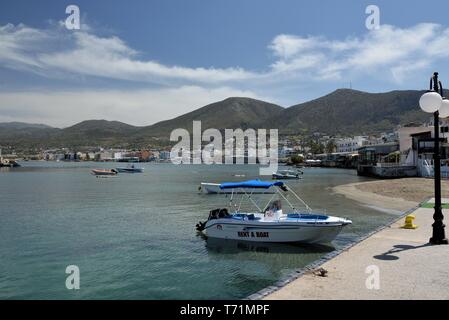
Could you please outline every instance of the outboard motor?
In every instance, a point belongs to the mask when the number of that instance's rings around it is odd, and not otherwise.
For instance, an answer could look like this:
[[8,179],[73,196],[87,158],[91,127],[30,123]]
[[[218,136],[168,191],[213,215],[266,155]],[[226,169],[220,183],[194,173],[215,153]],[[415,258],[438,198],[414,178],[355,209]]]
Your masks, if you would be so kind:
[[200,232],[202,232],[205,228],[206,222],[201,222],[201,221],[197,224],[196,225],[196,230]]
[[201,221],[197,224],[196,225],[196,230],[200,231],[200,232],[204,230],[206,225],[207,221],[221,218],[224,218],[229,216],[228,210],[226,209],[222,209],[218,208],[220,209],[215,209],[210,211],[209,215],[208,220],[204,222],[201,222]]

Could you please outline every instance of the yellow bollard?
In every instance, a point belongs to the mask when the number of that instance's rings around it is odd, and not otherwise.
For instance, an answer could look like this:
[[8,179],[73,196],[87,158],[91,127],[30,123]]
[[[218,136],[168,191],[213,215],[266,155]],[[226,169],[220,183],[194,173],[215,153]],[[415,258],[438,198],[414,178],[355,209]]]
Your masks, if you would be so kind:
[[414,224],[413,223],[414,218],[415,220],[415,216],[411,214],[405,217],[405,223],[402,227],[402,228],[409,229],[416,229],[418,226]]

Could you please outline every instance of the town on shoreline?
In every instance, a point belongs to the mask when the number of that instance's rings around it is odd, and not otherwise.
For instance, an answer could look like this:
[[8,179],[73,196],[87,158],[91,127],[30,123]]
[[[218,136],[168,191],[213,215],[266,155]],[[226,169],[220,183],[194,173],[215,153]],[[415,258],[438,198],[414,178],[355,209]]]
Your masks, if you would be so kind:
[[[359,175],[371,176],[381,178],[418,177],[433,177],[433,118],[422,124],[411,123],[398,127],[393,131],[376,135],[364,136],[360,135],[351,137],[331,136],[318,132],[308,136],[298,135],[281,135],[278,142],[278,160],[280,164],[299,166],[314,166],[356,169]],[[3,146],[0,152],[2,159],[21,161],[35,160],[56,161],[145,162],[171,162],[171,156],[170,145],[164,147],[149,147],[144,149],[130,150],[123,148],[101,147],[66,147],[47,149],[15,151],[11,146]],[[442,159],[446,159],[449,154],[449,119],[440,119],[440,130]],[[442,162],[442,177],[449,177],[449,163]],[[244,141],[244,162],[251,163],[248,159],[247,141]]]

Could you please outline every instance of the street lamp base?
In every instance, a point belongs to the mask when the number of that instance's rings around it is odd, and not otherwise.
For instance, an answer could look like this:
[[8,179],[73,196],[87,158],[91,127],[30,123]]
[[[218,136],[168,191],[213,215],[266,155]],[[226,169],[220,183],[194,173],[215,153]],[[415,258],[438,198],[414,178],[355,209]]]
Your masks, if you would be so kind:
[[433,245],[436,245],[449,244],[449,243],[448,239],[438,239],[430,238],[429,243]]

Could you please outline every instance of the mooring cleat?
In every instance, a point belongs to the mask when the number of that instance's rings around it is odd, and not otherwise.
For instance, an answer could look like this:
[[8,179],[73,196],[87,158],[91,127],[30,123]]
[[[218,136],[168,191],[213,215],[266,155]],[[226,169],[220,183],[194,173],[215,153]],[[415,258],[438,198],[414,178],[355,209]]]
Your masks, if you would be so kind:
[[414,224],[413,223],[414,218],[415,220],[415,216],[411,214],[405,217],[405,223],[402,227],[402,228],[407,229],[416,229],[418,226]]

